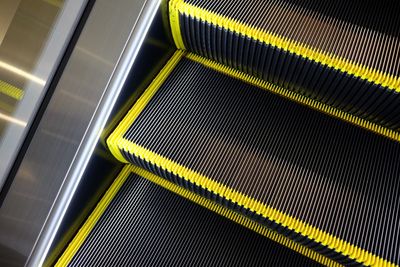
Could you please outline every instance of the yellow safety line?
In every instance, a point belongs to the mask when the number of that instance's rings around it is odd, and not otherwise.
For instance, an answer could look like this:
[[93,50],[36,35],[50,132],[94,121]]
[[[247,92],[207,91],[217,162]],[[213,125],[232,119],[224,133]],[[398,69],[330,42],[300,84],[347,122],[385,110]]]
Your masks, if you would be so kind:
[[4,81],[0,80],[0,93],[4,94],[17,100],[21,100],[22,99],[24,95],[24,91]]
[[314,260],[326,266],[343,266],[330,259],[302,245],[297,243],[290,239],[273,231],[250,219],[230,210],[203,197],[181,187],[171,182],[145,170],[134,166],[130,166],[129,169],[133,172],[170,191],[212,211],[233,221],[270,239],[274,241]]
[[[129,112],[117,128],[112,137],[108,139],[108,144],[112,152],[117,157],[123,154],[119,151],[117,155],[114,151],[123,150],[148,162],[164,169],[171,173],[178,175],[183,179],[196,184],[248,209],[268,219],[284,226],[323,245],[363,264],[374,266],[395,266],[395,265],[367,251],[338,238],[298,219],[288,215],[272,207],[239,192],[225,185],[219,183],[203,175],[177,163],[165,157],[123,138],[125,132],[138,116],[149,101],[149,97],[153,96],[160,86],[160,84],[150,85],[148,91],[143,94],[143,101],[139,101]],[[227,74],[254,84],[258,84],[263,88],[280,92],[285,91],[264,81],[224,66],[218,63],[214,63],[210,60],[203,60],[211,67],[215,67]],[[193,55],[186,55],[191,59],[200,59]],[[317,109],[322,110],[323,105],[318,102]],[[313,103],[306,99],[303,103]],[[289,96],[294,93],[285,93]],[[303,100],[299,97],[294,100]],[[361,119],[356,119],[361,123]],[[376,131],[377,127],[372,129]],[[165,81],[165,78],[160,79]],[[344,118],[351,118],[350,116]]]
[[120,174],[100,201],[97,206],[76,235],[58,261],[56,266],[67,266],[83,243],[102,215],[122,185],[126,180],[130,173],[134,173],[146,179],[191,201],[212,211],[233,221],[270,239],[312,259],[326,266],[341,266],[341,265],[324,256],[277,233],[243,216],[213,202],[187,190],[182,188],[175,184],[133,165],[127,165]]
[[171,29],[172,34],[175,44],[176,45],[178,49],[185,50],[184,41],[183,43],[182,36],[180,30],[179,18],[178,3],[177,1],[169,1],[169,13]]
[[340,110],[302,95],[275,85],[253,76],[216,62],[202,57],[192,53],[189,53],[185,56],[190,59],[229,76],[233,77],[260,88],[277,94],[301,104],[309,107],[334,117],[339,118],[352,124],[366,129],[394,140],[396,141],[400,141],[400,132],[395,131],[384,127]]
[[[130,110],[127,116],[136,119],[136,117],[148,103],[158,89],[163,83],[180,60],[184,54],[184,51],[177,50],[171,58],[166,64],[157,76],[152,82],[147,89],[137,101],[133,109]],[[129,127],[130,123],[125,117],[115,130],[110,136],[107,140],[108,147],[115,157],[122,162],[129,163],[122,154],[119,149],[112,145],[115,143],[116,139],[123,135]]]
[[58,261],[55,266],[67,266],[92,230],[101,216],[109,205],[117,193],[128,177],[130,172],[128,168],[124,168],[116,179],[107,191],[96,207],[80,229],[76,235],[62,255]]
[[119,148],[154,165],[158,166],[169,172],[177,175],[188,182],[196,184],[223,197],[232,202],[235,203],[272,221],[298,233],[337,252],[366,265],[377,266],[395,266],[395,265],[375,255],[336,237],[302,221],[286,214],[272,207],[250,197],[234,189],[219,183],[213,180],[167,158],[129,141],[121,138],[118,142]]
[[184,0],[171,0],[170,4],[174,9],[170,15],[171,19],[171,27],[175,37],[177,47],[183,49],[181,43],[182,36],[180,31],[179,20],[176,19],[181,13],[192,17],[224,28],[233,32],[242,34],[248,37],[300,56],[304,57],[343,72],[351,74],[355,76],[373,83],[381,85],[400,92],[400,77],[395,76],[352,61],[348,59],[337,56],[332,53],[324,52],[317,48],[283,37],[277,35],[271,32],[257,28],[228,17],[185,3]]

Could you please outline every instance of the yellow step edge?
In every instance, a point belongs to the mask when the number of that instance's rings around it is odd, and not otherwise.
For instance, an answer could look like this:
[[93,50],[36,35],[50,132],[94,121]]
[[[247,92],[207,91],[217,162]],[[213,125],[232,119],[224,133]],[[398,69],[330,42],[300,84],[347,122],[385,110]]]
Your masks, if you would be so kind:
[[[248,209],[252,210],[274,222],[286,224],[285,226],[319,243],[324,243],[327,247],[351,258],[362,264],[373,266],[382,266],[387,261],[367,251],[322,231],[315,227],[281,212],[250,197],[243,194],[200,174],[147,149],[129,141],[123,138],[124,133],[139,115],[151,98],[160,87],[162,82],[166,79],[162,70],[160,75],[163,77],[157,77],[130,111],[107,141],[107,143],[112,153],[118,158],[122,157],[122,161],[126,162],[122,155],[121,150],[141,158],[174,174],[178,175],[182,178],[192,183],[199,185],[241,205]],[[309,105],[328,114],[341,118],[352,123],[366,128],[378,133],[383,134],[389,130],[385,129],[379,132],[381,128],[361,119],[334,109],[333,108],[268,83],[264,81],[220,64],[193,54],[184,54],[178,50],[173,58],[176,59],[185,56],[190,59],[231,76],[253,84],[261,88],[274,92],[303,104]],[[391,139],[399,141],[399,133],[389,131]],[[176,66],[177,62],[171,60],[166,67],[171,73],[171,67]],[[395,264],[388,262],[388,266],[396,266]]]
[[169,181],[137,167],[132,166],[134,172],[156,184],[181,196],[222,216],[227,218],[274,241],[316,261],[327,266],[343,266],[322,255],[279,234],[255,222],[250,219],[228,209],[179,186]]
[[69,264],[73,257],[84,242],[100,218],[115,196],[130,174],[130,170],[128,168],[124,168],[122,171],[112,184],[91,214],[66,249],[55,265],[56,266],[66,266]]
[[211,60],[202,57],[192,53],[187,53],[185,57],[202,64],[210,68],[250,84],[281,96],[329,115],[340,119],[355,125],[391,139],[398,142],[400,141],[400,132],[389,129],[353,115],[307,97],[302,95],[275,85],[240,71]]
[[392,75],[346,59],[336,56],[331,53],[324,52],[305,44],[279,36],[271,32],[261,30],[257,28],[228,17],[215,13],[206,10],[187,3],[183,0],[171,0],[169,5],[170,7],[170,19],[172,31],[176,45],[180,49],[185,49],[182,39],[179,22],[179,14],[184,14],[209,23],[220,26],[231,31],[242,34],[248,37],[265,43],[314,61],[338,70],[355,76],[368,81],[396,91],[400,93],[400,77],[396,77]]
[[191,192],[175,184],[133,165],[126,165],[122,171],[107,191],[76,235],[59,259],[55,266],[59,267],[66,266],[70,263],[72,259],[100,218],[115,196],[118,191],[132,172],[170,191],[216,213],[229,219],[272,240],[301,254],[306,256],[311,259],[324,265],[334,267],[343,266],[317,253],[308,248],[297,243],[281,235],[276,233],[245,217],[213,202]]
[[[294,217],[288,215],[272,207],[262,203],[246,195],[236,191],[211,179],[196,172],[145,148],[120,137],[112,145],[131,154],[144,160],[169,172],[177,175],[188,182],[197,184],[203,188],[213,192],[228,199],[247,209],[252,210],[266,218],[277,223],[285,222],[286,227],[318,243],[324,244],[330,249],[347,256],[351,259],[368,266],[381,266],[387,261],[367,251],[329,234]],[[395,264],[387,262],[388,266],[396,266]],[[329,240],[328,243],[323,241]]]
[[[134,114],[138,115],[148,103],[154,94],[178,63],[184,54],[184,51],[177,50],[174,54],[169,60],[157,76],[151,83],[148,88],[137,101],[134,105],[135,109],[131,109],[128,113],[128,116],[136,118]],[[127,163],[128,162],[119,150],[110,144],[115,142],[115,139],[124,134],[130,125],[128,120],[123,120],[119,125],[113,132],[107,140],[107,144],[109,148],[115,157],[122,162]]]
[[171,28],[171,30],[174,42],[178,49],[185,50],[184,41],[183,43],[182,37],[180,32],[179,15],[178,6],[179,8],[177,1],[173,1],[169,0],[169,16]]

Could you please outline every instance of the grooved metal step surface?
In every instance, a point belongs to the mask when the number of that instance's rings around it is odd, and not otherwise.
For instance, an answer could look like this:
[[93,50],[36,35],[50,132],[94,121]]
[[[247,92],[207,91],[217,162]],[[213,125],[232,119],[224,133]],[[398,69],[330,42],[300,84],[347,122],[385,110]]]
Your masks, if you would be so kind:
[[362,263],[382,265],[386,260],[396,264],[400,263],[399,241],[400,179],[400,144],[396,142],[293,102],[235,78],[209,66],[185,57],[166,67],[169,71],[160,74],[120,124],[109,140],[109,145],[114,154],[122,160],[137,164],[161,176],[250,217],[344,264]]
[[[68,266],[323,266],[297,253],[288,248],[277,243],[190,201],[146,179],[134,172],[129,171],[123,172],[106,194],[105,198],[114,195],[95,222],[93,214],[89,218],[84,227],[88,224],[95,224],[86,237],[83,229],[79,232],[72,244],[83,237],[85,239],[68,262]],[[62,257],[58,266],[62,266],[66,263]],[[94,212],[98,211],[99,206]]]
[[171,0],[170,5],[171,25],[178,48],[187,50],[209,58],[313,99],[390,129],[398,131],[400,126],[400,48],[397,11],[400,7],[397,2],[383,3],[372,1],[311,1],[289,0],[253,1],[177,0]]

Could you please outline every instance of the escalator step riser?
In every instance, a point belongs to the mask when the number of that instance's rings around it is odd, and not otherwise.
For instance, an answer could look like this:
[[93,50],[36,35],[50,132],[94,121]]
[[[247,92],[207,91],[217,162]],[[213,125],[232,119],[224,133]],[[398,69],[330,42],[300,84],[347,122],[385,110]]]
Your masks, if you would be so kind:
[[239,213],[264,226],[298,243],[316,252],[345,266],[360,266],[363,265],[354,260],[349,258],[338,252],[312,240],[300,234],[264,217],[241,206],[209,190],[192,183],[176,175],[169,173],[165,170],[157,166],[130,154],[124,153],[124,156],[131,162],[153,173],[194,193],[202,196],[235,212]]
[[[398,64],[399,60],[393,52],[399,47],[396,38],[400,35],[398,10],[399,6],[398,2],[386,1],[381,2],[356,0],[352,1],[340,0],[323,2],[316,0],[299,0],[245,1],[235,0],[228,1],[220,0],[180,0],[174,2],[182,2],[188,6],[196,7],[201,10],[230,19],[278,36],[285,37],[289,40],[310,46],[345,59],[353,61],[373,69],[378,69],[385,73],[392,74],[396,76],[400,76],[400,69],[393,65],[393,60]],[[192,10],[182,8],[187,14]],[[378,51],[380,53],[372,53]]]

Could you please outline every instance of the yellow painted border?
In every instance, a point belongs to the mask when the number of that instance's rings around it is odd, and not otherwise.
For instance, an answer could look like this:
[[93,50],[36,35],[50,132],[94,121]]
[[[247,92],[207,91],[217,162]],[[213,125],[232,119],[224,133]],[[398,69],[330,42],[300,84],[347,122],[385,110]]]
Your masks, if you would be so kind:
[[134,173],[172,192],[212,211],[233,221],[270,239],[324,265],[333,267],[342,266],[328,258],[317,253],[308,248],[297,243],[241,215],[198,195],[187,190],[175,184],[133,165],[127,165],[122,171],[79,231],[69,245],[55,266],[67,266],[70,262],[91,231],[122,185],[126,180],[130,173]]
[[[139,98],[143,93],[143,92],[147,90],[149,85],[154,79],[154,77],[159,75],[159,73],[165,66],[175,52],[171,52],[161,58],[160,64],[155,67],[151,72],[147,73],[146,78],[138,85],[130,96],[126,100],[122,106],[118,110],[117,114],[113,115],[112,119],[108,124],[103,130],[100,137],[100,141],[104,147],[107,147],[107,139],[112,133],[121,120],[126,116],[127,112],[131,109],[133,105]],[[151,43],[151,41],[148,42]],[[153,44],[156,45],[158,44]]]
[[[215,181],[169,159],[123,138],[125,132],[138,116],[158,89],[161,84],[156,83],[151,85],[147,91],[143,94],[143,100],[137,102],[122,121],[113,134],[107,141],[111,151],[117,157],[122,157],[121,149],[122,150],[136,156],[152,164],[160,167],[171,173],[175,174],[188,181],[196,184],[246,208],[264,217],[319,243],[360,263],[372,266],[395,266],[395,265],[365,250],[351,244],[300,220],[284,213],[259,201]],[[190,54],[185,57],[206,65],[222,72],[270,91],[275,92],[304,104],[314,103],[313,101],[286,90],[285,90],[254,77],[229,68],[221,64]],[[323,110],[327,113],[335,109],[316,102],[314,109]],[[355,122],[349,114],[343,118],[360,126],[361,119],[355,117]],[[378,133],[379,126],[373,125],[372,130]],[[156,78],[155,81],[161,80],[165,80],[165,78],[160,79]],[[334,114],[341,114],[336,110]],[[127,162],[124,158],[122,162]],[[117,155],[114,151],[118,151]]]
[[124,168],[105,194],[91,214],[80,229],[72,241],[68,246],[60,258],[54,266],[67,266],[70,262],[75,254],[86,239],[96,224],[119,190],[126,180],[130,173],[130,168]]
[[251,197],[245,195],[238,191],[217,182],[167,158],[144,148],[125,139],[120,138],[118,147],[133,155],[162,168],[169,172],[177,175],[188,182],[197,184],[203,188],[213,192],[239,205],[268,219],[308,238],[350,258],[368,266],[395,266],[395,265],[365,250],[351,244],[298,219],[288,215]]
[[220,26],[231,31],[242,34],[248,37],[265,43],[306,58],[338,70],[355,76],[368,81],[394,90],[400,93],[400,78],[349,60],[344,58],[339,57],[331,53],[324,52],[310,46],[275,34],[246,24],[225,16],[202,9],[184,2],[184,0],[170,0],[170,6],[174,6],[173,12],[170,13],[171,27],[174,33],[176,44],[178,48],[184,48],[181,44],[182,37],[180,32],[179,19],[177,23],[176,17],[180,14],[184,14],[209,23]]
[[179,20],[179,15],[178,6],[179,2],[177,1],[170,0],[169,3],[169,14],[171,29],[172,34],[175,44],[176,45],[178,49],[185,50],[185,48],[181,33],[180,25]]
[[312,99],[294,92],[275,85],[253,76],[208,59],[202,57],[192,53],[189,53],[185,56],[190,59],[222,73],[240,80],[260,88],[271,92],[292,100],[300,104],[307,106],[324,113],[368,130],[389,138],[400,143],[400,132],[395,131],[384,127],[348,113],[342,111],[338,109]]
[[174,53],[174,54],[157,76],[142,95],[137,101],[133,107],[128,113],[128,115],[124,118],[107,140],[107,144],[110,150],[116,158],[122,162],[129,163],[128,162],[117,147],[112,144],[116,143],[120,136],[122,136],[130,126],[130,121],[125,119],[128,117],[132,118],[134,121],[147,104],[153,96],[158,89],[167,78],[176,65],[180,60],[184,54],[184,52],[179,50]]
[[326,266],[343,266],[330,259],[308,248],[293,241],[288,238],[273,231],[246,217],[245,217],[203,197],[181,187],[169,181],[138,167],[133,166],[128,168],[133,172],[172,192],[214,212],[235,222],[268,238],[299,253],[308,257]]
[[0,81],[0,93],[3,94],[4,94],[17,100],[21,100],[22,99],[24,95],[24,91],[8,83],[1,80]]

